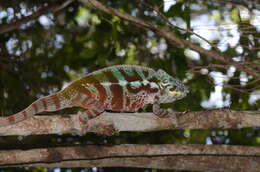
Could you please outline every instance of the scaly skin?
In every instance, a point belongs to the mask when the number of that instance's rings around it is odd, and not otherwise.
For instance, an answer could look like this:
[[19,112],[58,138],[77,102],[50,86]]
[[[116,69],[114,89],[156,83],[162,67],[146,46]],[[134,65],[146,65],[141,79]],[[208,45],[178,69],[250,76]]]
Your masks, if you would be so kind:
[[162,70],[156,71],[150,68],[132,65],[118,65],[116,66],[108,67],[94,72],[72,83],[64,89],[54,94],[37,100],[25,109],[18,113],[1,119],[0,122],[0,127],[10,125],[24,120],[38,113],[55,111],[71,107],[81,107],[85,109],[85,111],[79,115],[79,120],[86,125],[87,121],[101,114],[106,110],[121,111],[134,112],[148,104],[153,104],[153,112],[160,117],[163,117],[168,114],[168,111],[160,108],[160,103],[166,103],[173,102],[186,96],[188,89],[179,80],[175,79]]

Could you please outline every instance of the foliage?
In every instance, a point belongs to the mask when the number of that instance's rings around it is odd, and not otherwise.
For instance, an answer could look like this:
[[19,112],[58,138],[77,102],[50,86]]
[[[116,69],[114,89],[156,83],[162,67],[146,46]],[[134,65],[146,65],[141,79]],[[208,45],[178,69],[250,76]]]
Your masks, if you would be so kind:
[[[59,90],[69,82],[83,76],[87,73],[104,67],[119,64],[137,64],[157,69],[161,68],[184,81],[192,90],[188,97],[173,104],[164,105],[164,107],[171,107],[178,111],[193,111],[227,107],[238,110],[258,110],[260,106],[259,80],[231,67],[221,68],[207,66],[214,64],[221,64],[221,62],[211,59],[186,48],[176,48],[154,33],[137,27],[115,16],[108,15],[77,2],[73,2],[66,8],[56,13],[51,13],[43,15],[36,20],[24,24],[18,29],[0,35],[0,113],[5,116],[15,113],[24,108],[38,98]],[[216,46],[231,59],[238,61],[254,62],[259,65],[259,25],[252,24],[256,17],[254,12],[240,6],[217,4],[210,1],[177,1],[173,3],[154,0],[149,0],[149,4],[153,7],[158,8],[163,15],[178,27],[191,30],[206,37],[212,44]],[[102,137],[91,134],[83,136],[72,135],[58,136],[32,136],[24,138],[7,137],[0,140],[0,147],[5,149],[49,146],[63,144],[105,144],[138,143],[142,144],[163,143],[198,143],[259,145],[259,129],[241,129],[241,130],[219,131],[199,131],[185,130],[144,133],[123,133],[118,136],[108,137]],[[137,1],[116,1],[104,0],[101,2],[114,8],[153,23],[183,39],[188,40],[203,47],[210,48],[210,46],[192,33],[177,29],[166,24],[164,20],[150,8]],[[12,2],[6,1],[1,5],[0,20],[1,26],[11,23],[33,12],[44,4],[42,1],[20,1]],[[45,1],[50,5],[57,5],[62,1]],[[197,70],[193,69],[198,66],[204,66]],[[31,171],[42,171],[39,169]],[[151,110],[150,106],[146,110]]]

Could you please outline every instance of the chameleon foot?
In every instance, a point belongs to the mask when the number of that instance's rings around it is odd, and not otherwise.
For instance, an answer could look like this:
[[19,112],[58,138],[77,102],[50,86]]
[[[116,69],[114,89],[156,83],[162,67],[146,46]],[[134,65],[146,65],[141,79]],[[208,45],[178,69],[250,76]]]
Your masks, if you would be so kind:
[[176,117],[178,114],[178,112],[176,112],[171,109],[160,109],[155,111],[154,110],[154,114],[158,116],[160,118],[168,118],[169,117],[176,118]]
[[77,114],[78,116],[80,129],[78,130],[78,134],[82,135],[86,134],[89,130],[88,131],[89,126],[88,123],[88,119],[83,118],[87,116],[84,115],[84,112],[78,112]]
[[115,130],[114,124],[110,123],[112,124],[99,125],[98,128],[95,129],[95,132],[101,135],[111,136],[114,135],[118,134],[119,132],[116,128]]

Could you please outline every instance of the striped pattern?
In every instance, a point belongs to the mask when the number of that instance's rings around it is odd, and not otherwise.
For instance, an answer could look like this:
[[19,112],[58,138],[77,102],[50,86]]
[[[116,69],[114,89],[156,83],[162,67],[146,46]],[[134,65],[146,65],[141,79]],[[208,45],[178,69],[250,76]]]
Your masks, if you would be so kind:
[[[153,94],[157,94],[159,90],[158,81],[159,81],[155,74],[157,72],[152,69],[143,67],[127,65],[120,66],[116,66],[97,71],[90,74],[81,80],[77,81],[77,85],[82,85],[82,91],[87,97],[96,99],[103,104],[105,109],[109,110],[122,111],[136,111],[141,108],[146,104],[153,101],[146,101],[145,99],[150,96],[154,97]],[[95,86],[95,89],[91,88]]]
[[48,96],[44,98],[42,98],[36,101],[29,106],[25,109],[18,113],[5,118],[2,118],[0,121],[0,127],[5,126],[19,122],[24,120],[38,113],[52,111],[56,111],[64,108],[65,107],[61,107],[60,103],[61,103],[57,94],[53,94],[55,95]]
[[[87,120],[94,118],[99,115],[105,110],[124,111],[134,112],[142,108],[147,104],[154,104],[153,110],[158,116],[163,116],[167,113],[159,108],[160,103],[168,102],[172,102],[185,96],[187,92],[186,87],[179,81],[174,79],[162,70],[156,71],[150,68],[131,65],[119,65],[102,69],[89,74],[83,78],[74,82],[64,89],[57,93],[38,100],[22,111],[18,113],[0,120],[0,126],[10,125],[26,119],[38,113],[45,112],[55,111],[66,108],[76,106],[84,108],[86,110],[80,114],[80,121],[85,124]],[[185,94],[171,95],[166,91],[170,88],[176,88],[178,92],[185,92]],[[165,85],[165,80],[168,82]]]

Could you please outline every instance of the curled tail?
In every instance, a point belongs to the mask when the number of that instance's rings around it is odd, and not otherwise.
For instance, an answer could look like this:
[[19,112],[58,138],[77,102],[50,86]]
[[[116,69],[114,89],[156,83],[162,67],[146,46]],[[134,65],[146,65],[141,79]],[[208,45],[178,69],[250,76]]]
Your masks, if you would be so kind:
[[13,115],[0,119],[0,127],[11,125],[27,119],[38,113],[56,111],[67,107],[71,107],[67,104],[70,103],[64,99],[60,99],[57,93],[52,95],[48,96],[37,100],[30,105],[25,109]]

